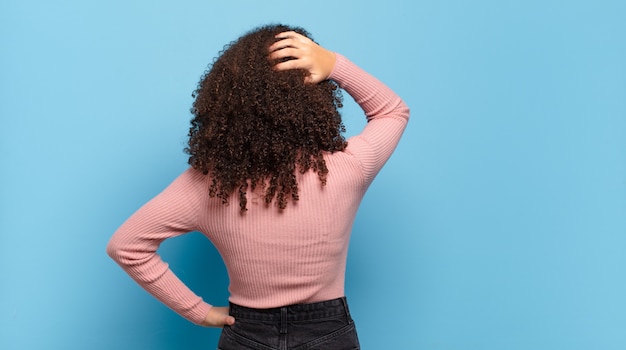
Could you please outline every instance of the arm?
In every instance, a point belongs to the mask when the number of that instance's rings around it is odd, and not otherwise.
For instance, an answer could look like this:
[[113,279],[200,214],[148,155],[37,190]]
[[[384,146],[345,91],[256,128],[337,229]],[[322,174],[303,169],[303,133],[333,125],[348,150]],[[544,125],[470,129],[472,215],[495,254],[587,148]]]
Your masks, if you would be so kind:
[[225,311],[220,308],[213,308],[194,293],[174,274],[156,252],[159,246],[165,239],[181,235],[196,229],[196,218],[198,208],[207,191],[205,178],[202,174],[192,169],[188,169],[175,180],[162,192],[133,214],[114,234],[107,245],[107,253],[143,288],[173,310],[190,321],[207,326],[219,326],[235,320],[224,320],[228,316],[217,317]]
[[275,65],[275,70],[304,69],[310,71],[306,81],[310,83],[317,83],[326,79],[332,79],[351,95],[364,111],[368,121],[367,125],[359,135],[350,139],[346,151],[355,156],[360,162],[366,185],[370,183],[391,155],[395,148],[407,124],[409,117],[409,110],[405,103],[394,92],[381,82],[339,54],[334,53],[321,47],[308,38],[294,32],[285,32],[276,36],[280,40],[269,47],[270,59],[280,60],[282,58],[291,57],[295,58]]
[[387,161],[395,149],[407,125],[410,113],[409,109],[399,96],[394,93],[391,89],[344,57],[336,53],[337,61],[329,77],[338,83],[345,91],[349,93],[364,111],[368,122],[360,134],[350,139],[346,151],[352,154],[360,161],[366,183],[369,184]]

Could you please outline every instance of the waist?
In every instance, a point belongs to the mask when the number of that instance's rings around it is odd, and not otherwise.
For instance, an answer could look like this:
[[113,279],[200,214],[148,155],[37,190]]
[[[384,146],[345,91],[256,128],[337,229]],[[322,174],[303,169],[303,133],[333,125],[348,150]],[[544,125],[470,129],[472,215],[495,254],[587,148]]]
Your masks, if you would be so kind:
[[345,316],[347,320],[351,320],[347,301],[345,297],[320,302],[301,304],[296,304],[273,308],[261,309],[251,308],[238,305],[231,302],[229,314],[237,319],[242,319],[273,322],[280,321],[286,321],[291,322],[316,320],[328,318],[332,317]]

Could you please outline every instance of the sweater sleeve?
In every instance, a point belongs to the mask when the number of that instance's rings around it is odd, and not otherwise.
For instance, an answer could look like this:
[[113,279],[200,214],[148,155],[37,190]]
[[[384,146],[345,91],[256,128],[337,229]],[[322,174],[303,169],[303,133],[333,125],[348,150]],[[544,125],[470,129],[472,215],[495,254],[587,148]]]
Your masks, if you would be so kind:
[[206,184],[202,174],[192,169],[188,169],[177,178],[162,192],[147,203],[136,212],[114,233],[107,246],[107,252],[138,284],[155,297],[176,312],[193,323],[200,324],[208,313],[211,307],[189,289],[171,270],[156,252],[160,245],[165,239],[181,235],[196,229],[196,221],[198,209],[204,195],[207,191],[205,187],[198,188]]
[[338,83],[340,87],[350,94],[365,113],[368,123],[360,134],[349,139],[346,151],[358,159],[361,165],[366,186],[368,186],[389,158],[396,147],[408,122],[410,112],[407,106],[398,95],[381,82],[360,68],[343,56],[336,53],[336,61],[335,66],[329,78]]

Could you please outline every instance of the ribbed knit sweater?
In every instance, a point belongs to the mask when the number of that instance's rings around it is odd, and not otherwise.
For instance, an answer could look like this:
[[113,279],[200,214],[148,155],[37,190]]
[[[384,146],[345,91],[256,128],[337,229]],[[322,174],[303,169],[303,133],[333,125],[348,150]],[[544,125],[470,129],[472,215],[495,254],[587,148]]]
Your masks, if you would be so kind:
[[[409,116],[409,109],[393,91],[341,55],[337,53],[335,67],[329,77],[354,98],[364,111],[368,122],[361,133],[348,139],[345,151],[324,155],[329,172],[326,185],[322,186],[315,172],[296,173],[299,189],[299,200],[291,203],[282,211],[273,205],[266,206],[260,193],[248,193],[248,210],[244,215],[240,214],[238,205],[223,205],[220,199],[208,197],[210,178],[191,168],[187,169],[165,189],[136,212],[115,232],[107,247],[108,254],[137,282],[146,290],[180,315],[197,324],[201,323],[212,306],[192,291],[179,279],[157,253],[158,246],[166,239],[194,231],[202,232],[214,245],[224,260],[230,281],[229,289],[231,302],[252,308],[268,308],[300,303],[318,302],[344,296],[344,282],[348,245],[354,219],[360,203],[368,187],[394,150],[406,126]],[[233,196],[230,203],[237,203],[237,198]]]

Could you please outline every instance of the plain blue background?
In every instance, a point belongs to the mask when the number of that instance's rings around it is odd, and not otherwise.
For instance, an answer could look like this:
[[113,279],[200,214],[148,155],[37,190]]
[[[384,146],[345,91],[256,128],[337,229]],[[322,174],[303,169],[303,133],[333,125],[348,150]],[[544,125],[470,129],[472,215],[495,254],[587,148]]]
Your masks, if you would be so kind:
[[[0,233],[0,349],[214,349],[219,330],[196,327],[167,309],[134,284],[104,253],[109,236],[133,211],[160,191],[187,166],[183,150],[190,118],[191,95],[202,72],[225,44],[257,25],[275,22],[304,26],[323,46],[339,51],[392,87],[412,108],[412,119],[399,148],[369,190],[356,221],[350,250],[346,287],[364,349],[547,349],[626,349],[626,2],[620,1],[284,1],[3,1],[0,5]],[[208,301],[220,305],[227,301],[227,278],[219,256],[200,234],[194,233],[164,243],[160,252],[179,276]],[[343,112],[349,135],[357,133],[365,122],[349,96]]]

